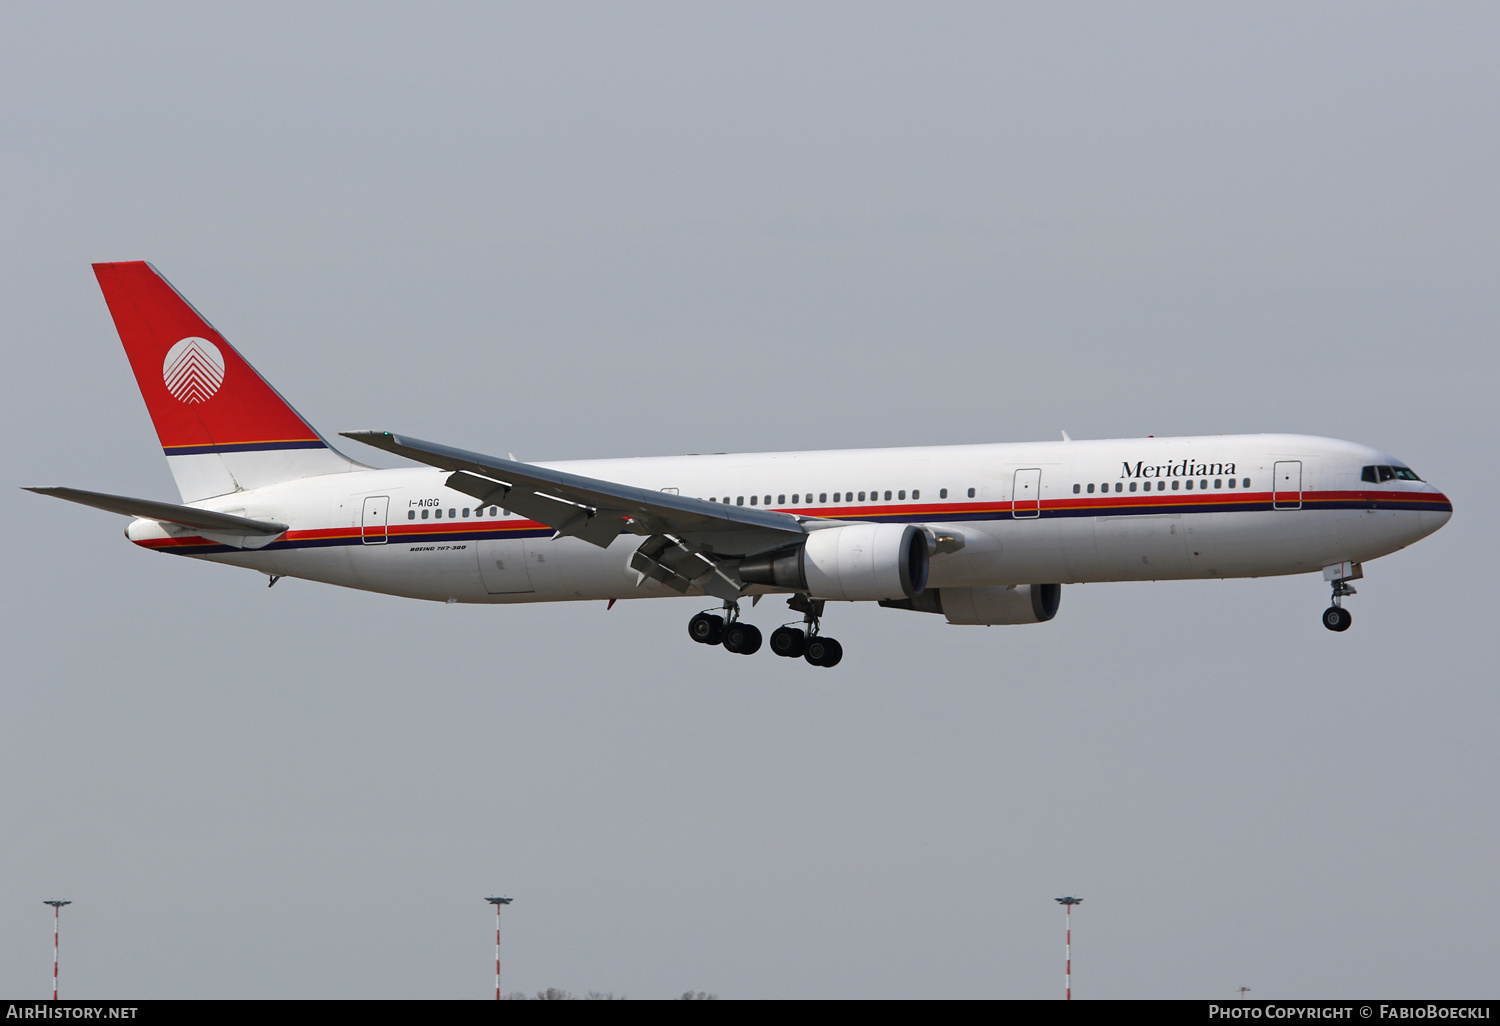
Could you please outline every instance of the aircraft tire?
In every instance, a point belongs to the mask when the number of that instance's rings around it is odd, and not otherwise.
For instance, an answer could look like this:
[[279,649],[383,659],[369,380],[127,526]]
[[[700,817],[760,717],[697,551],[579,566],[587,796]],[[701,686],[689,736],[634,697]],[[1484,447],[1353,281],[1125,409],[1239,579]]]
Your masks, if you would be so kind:
[[1335,606],[1331,606],[1323,613],[1323,624],[1328,630],[1338,632],[1346,631],[1352,625],[1352,615],[1348,610]]
[[772,633],[770,640],[770,647],[773,653],[780,657],[795,658],[803,656],[806,643],[806,637],[804,632],[798,628],[787,626],[782,626]]
[[753,625],[741,622],[728,624],[723,630],[723,645],[726,650],[738,654],[749,655],[760,649],[762,641],[761,632]]
[[808,640],[804,654],[804,659],[812,665],[830,668],[838,664],[842,657],[842,646],[834,639],[822,636],[818,636]]
[[688,630],[690,637],[696,642],[709,645],[718,645],[723,641],[724,627],[723,617],[705,612],[697,614],[689,620]]
[[752,655],[761,648],[763,640],[762,632],[752,624],[739,623],[735,625],[744,632],[737,651],[743,655]]

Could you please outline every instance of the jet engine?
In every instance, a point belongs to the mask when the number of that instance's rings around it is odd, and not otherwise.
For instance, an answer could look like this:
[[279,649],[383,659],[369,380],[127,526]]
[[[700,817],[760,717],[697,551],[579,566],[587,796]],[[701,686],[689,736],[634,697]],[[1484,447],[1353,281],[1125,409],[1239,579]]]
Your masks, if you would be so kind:
[[1046,622],[1055,616],[1060,603],[1061,584],[1033,584],[1029,585],[944,588],[931,589],[920,595],[904,599],[881,601],[881,605],[943,614],[952,625],[1010,625]]
[[924,593],[928,572],[929,549],[926,533],[912,524],[854,524],[815,530],[794,547],[746,559],[738,567],[739,578],[747,584],[768,585],[805,593],[816,599],[851,600],[911,599]]

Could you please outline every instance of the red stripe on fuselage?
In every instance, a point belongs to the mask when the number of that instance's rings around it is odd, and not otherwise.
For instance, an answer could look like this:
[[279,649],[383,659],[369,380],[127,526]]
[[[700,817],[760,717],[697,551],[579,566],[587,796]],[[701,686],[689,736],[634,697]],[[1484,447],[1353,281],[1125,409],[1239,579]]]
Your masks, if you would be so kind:
[[[1273,498],[1271,492],[1183,492],[1143,493],[1043,500],[1041,511],[1109,512],[1128,511],[1150,512],[1153,508],[1195,506],[1187,512],[1214,512],[1218,506],[1269,505]],[[946,519],[989,514],[996,518],[1009,517],[1014,507],[1010,501],[929,504],[921,503],[803,507],[779,507],[776,511],[825,519],[873,520],[893,516],[942,522]],[[509,520],[427,521],[395,523],[388,526],[387,538],[396,542],[404,538],[481,533],[494,536],[553,530],[537,521]],[[1378,490],[1302,492],[1302,509],[1330,503],[1399,503],[1431,505],[1434,509],[1449,509],[1452,505],[1443,493]],[[360,527],[340,527],[289,531],[280,541],[295,543],[363,539]],[[196,536],[145,540],[136,543],[155,550],[212,546],[220,543]]]

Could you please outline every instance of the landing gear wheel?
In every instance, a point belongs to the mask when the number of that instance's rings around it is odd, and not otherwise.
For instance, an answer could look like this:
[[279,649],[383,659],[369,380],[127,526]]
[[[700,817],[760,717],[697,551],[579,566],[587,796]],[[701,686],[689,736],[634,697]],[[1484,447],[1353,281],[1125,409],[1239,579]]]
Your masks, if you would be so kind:
[[703,644],[716,645],[722,643],[724,631],[724,619],[719,615],[701,612],[689,620],[688,631],[693,641]]
[[834,639],[820,636],[816,636],[807,640],[804,653],[804,659],[812,665],[830,668],[838,664],[842,657],[842,646]]
[[723,628],[722,642],[725,649],[738,654],[749,655],[758,651],[762,644],[762,635],[759,629],[751,624],[736,621]]
[[1324,626],[1331,631],[1340,632],[1348,630],[1352,623],[1352,614],[1347,610],[1339,606],[1330,606],[1324,613],[1322,618]]
[[791,658],[801,657],[804,653],[806,642],[806,636],[803,630],[789,626],[782,626],[772,633],[770,640],[770,648],[776,655]]

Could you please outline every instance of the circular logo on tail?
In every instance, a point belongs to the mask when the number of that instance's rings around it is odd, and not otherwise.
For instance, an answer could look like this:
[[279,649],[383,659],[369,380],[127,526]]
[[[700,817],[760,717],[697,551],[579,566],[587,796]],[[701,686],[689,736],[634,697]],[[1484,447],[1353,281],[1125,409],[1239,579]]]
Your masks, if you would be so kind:
[[225,362],[219,349],[208,340],[200,337],[186,337],[177,342],[166,354],[163,367],[163,378],[168,391],[180,401],[187,404],[205,402],[219,390],[224,378]]

